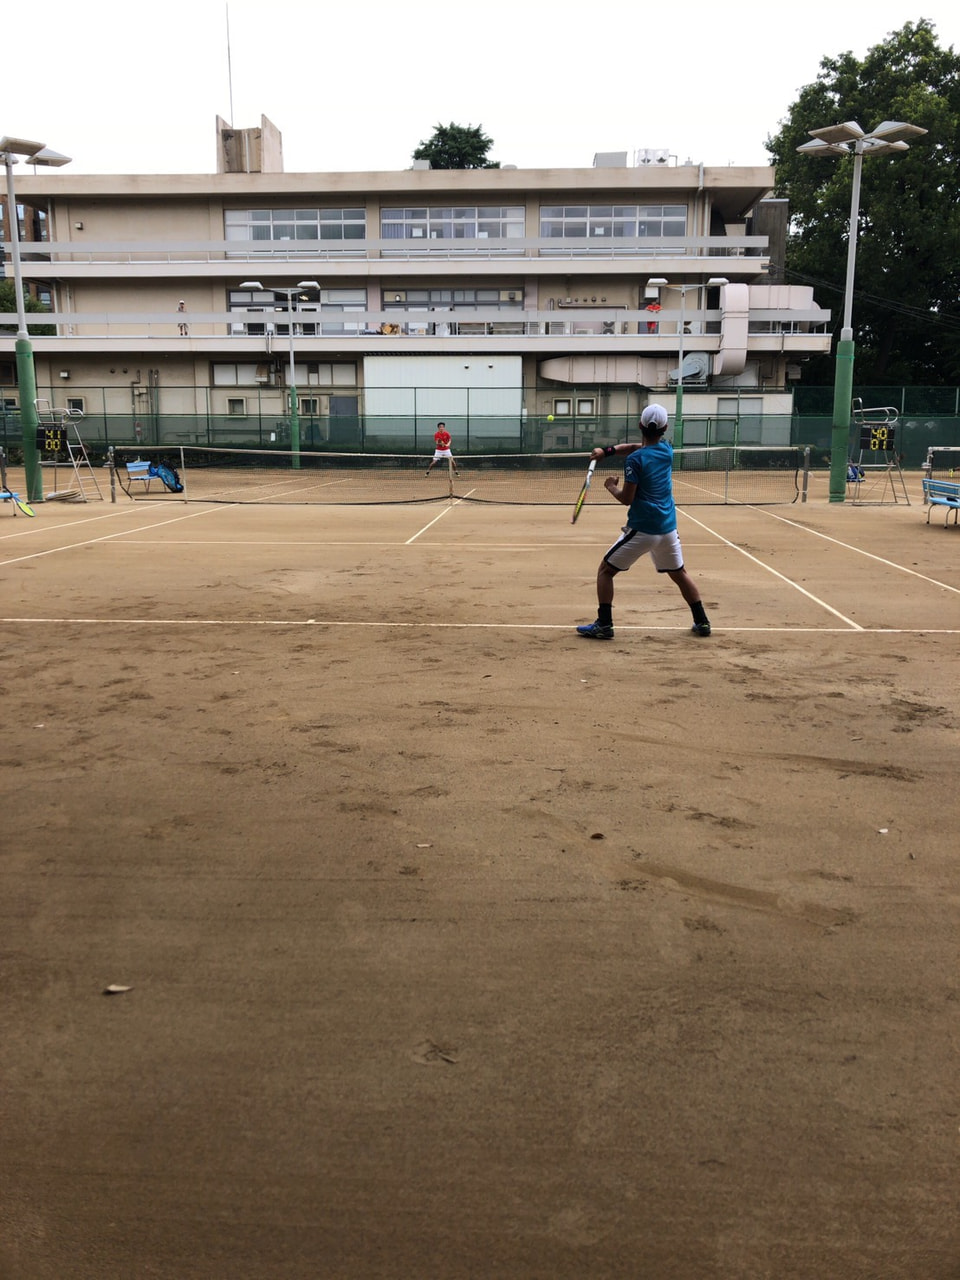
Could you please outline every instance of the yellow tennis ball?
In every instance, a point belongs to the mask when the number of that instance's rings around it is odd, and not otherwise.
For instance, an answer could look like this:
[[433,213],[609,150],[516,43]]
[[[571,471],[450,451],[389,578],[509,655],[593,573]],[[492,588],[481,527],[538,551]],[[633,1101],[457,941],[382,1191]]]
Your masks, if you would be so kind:
[[554,415],[550,413],[547,417],[547,421],[549,422],[553,422],[554,420]]

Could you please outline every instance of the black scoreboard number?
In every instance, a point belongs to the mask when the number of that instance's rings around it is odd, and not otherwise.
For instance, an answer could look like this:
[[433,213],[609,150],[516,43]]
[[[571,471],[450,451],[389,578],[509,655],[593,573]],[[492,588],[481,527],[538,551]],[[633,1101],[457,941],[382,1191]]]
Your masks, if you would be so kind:
[[895,428],[888,426],[880,425],[861,428],[860,441],[860,449],[876,452],[893,452],[895,445]]
[[39,451],[49,453],[61,453],[66,447],[66,428],[55,426],[40,426],[37,432],[36,446]]

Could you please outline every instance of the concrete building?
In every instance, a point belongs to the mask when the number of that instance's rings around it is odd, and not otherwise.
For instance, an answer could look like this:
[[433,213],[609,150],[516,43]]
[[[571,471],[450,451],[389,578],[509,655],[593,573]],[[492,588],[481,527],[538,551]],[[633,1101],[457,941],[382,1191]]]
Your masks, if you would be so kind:
[[[815,305],[811,289],[782,282],[787,205],[771,198],[773,169],[678,164],[664,152],[600,153],[583,169],[433,171],[419,163],[401,172],[283,173],[280,136],[265,119],[252,141],[218,121],[217,175],[74,175],[68,170],[18,177],[17,198],[43,212],[43,238],[23,245],[24,281],[51,300],[56,334],[34,337],[38,394],[56,406],[84,411],[87,431],[115,441],[282,444],[291,371],[299,397],[303,447],[403,448],[444,417],[462,447],[579,448],[631,428],[648,398],[674,407],[678,378],[683,378],[685,443],[783,443],[789,440],[791,386],[805,357],[830,350],[829,314]],[[0,337],[0,363],[12,363],[13,334]],[[15,404],[17,388],[3,387],[4,403]]]

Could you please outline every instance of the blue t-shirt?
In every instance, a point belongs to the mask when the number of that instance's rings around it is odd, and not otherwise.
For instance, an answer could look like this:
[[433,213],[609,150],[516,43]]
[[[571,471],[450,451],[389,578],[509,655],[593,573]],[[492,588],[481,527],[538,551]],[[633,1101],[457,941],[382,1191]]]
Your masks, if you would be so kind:
[[646,445],[627,456],[624,469],[624,481],[637,485],[636,494],[628,510],[627,523],[630,528],[649,534],[664,534],[677,529],[677,519],[672,487],[672,470],[673,448],[664,438],[654,444]]

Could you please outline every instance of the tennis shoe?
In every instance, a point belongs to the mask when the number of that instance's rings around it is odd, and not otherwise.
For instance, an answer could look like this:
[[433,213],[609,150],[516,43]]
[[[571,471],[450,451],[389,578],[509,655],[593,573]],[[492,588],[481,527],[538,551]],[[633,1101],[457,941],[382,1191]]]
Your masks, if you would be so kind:
[[711,634],[711,626],[708,620],[702,622],[694,623],[691,629],[691,634],[702,637],[709,637]]
[[601,640],[610,640],[614,638],[614,629],[612,625],[601,625],[598,620],[588,624],[578,625],[576,629],[579,635],[588,638],[593,638]]

